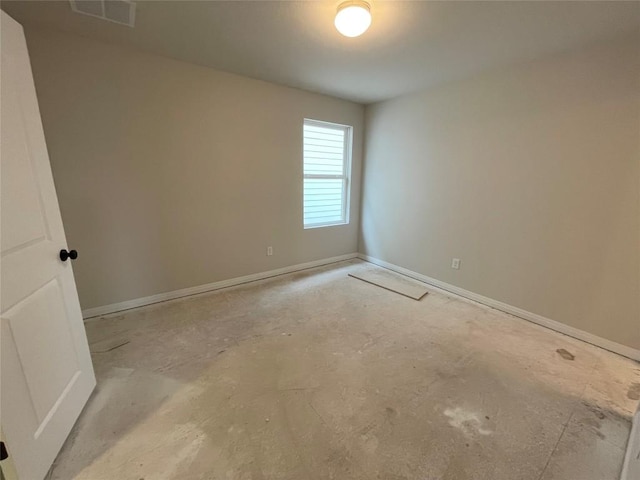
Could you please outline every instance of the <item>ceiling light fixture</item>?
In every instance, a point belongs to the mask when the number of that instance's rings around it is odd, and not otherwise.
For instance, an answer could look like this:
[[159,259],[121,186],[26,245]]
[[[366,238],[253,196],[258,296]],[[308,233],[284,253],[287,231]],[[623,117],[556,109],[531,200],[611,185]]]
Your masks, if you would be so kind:
[[349,37],[356,37],[364,33],[369,27],[371,23],[370,3],[360,0],[350,0],[342,3],[338,6],[338,10],[334,22],[337,29],[342,35]]

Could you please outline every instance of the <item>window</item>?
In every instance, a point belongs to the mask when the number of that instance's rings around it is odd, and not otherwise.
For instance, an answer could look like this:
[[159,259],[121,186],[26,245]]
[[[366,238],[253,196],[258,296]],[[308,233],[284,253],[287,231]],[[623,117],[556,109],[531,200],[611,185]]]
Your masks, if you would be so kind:
[[351,158],[352,127],[313,120],[305,119],[303,131],[303,183],[303,206],[304,228],[308,228],[344,224],[348,223],[349,187],[349,178]]

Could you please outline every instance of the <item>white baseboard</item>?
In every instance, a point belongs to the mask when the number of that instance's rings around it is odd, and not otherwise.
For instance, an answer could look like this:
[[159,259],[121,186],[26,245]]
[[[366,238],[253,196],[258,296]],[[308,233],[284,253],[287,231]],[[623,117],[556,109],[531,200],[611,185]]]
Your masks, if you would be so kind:
[[640,405],[638,410],[633,417],[632,426],[628,442],[621,476],[621,480],[637,480],[640,476]]
[[640,350],[635,349],[603,338],[531,312],[478,294],[370,256],[362,254],[353,253],[295,265],[221,281],[154,295],[87,309],[82,312],[84,320],[90,318],[161,302],[208,292],[298,271],[356,258],[366,261],[413,278],[448,292],[513,315],[561,333],[635,360],[640,362]]
[[304,263],[249,275],[178,290],[130,300],[87,309],[82,311],[83,318],[86,319],[152,304],[203,293],[265,279],[285,274],[347,260],[359,257],[357,253],[352,253]]
[[624,345],[599,337],[595,335],[528,311],[472,292],[427,276],[367,255],[359,254],[359,258],[368,262],[388,269],[426,283],[443,290],[510,314],[580,340],[616,353],[640,362],[640,351]]

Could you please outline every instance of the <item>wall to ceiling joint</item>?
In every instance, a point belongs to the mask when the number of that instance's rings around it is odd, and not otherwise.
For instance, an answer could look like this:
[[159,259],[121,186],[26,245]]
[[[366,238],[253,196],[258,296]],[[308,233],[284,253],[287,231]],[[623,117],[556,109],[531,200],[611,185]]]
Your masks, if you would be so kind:
[[[246,78],[72,35],[29,26],[26,31],[51,161],[70,247],[81,251],[74,266],[82,305],[86,309],[219,281],[357,251],[636,349],[640,348],[640,45],[636,36],[486,71],[479,75],[365,107],[355,103]],[[310,230],[302,229],[302,120],[306,117],[355,126],[350,225]],[[359,207],[364,136],[366,140],[362,203]],[[460,270],[450,269],[452,257],[462,259]],[[274,256],[265,256],[266,246],[274,247]]]

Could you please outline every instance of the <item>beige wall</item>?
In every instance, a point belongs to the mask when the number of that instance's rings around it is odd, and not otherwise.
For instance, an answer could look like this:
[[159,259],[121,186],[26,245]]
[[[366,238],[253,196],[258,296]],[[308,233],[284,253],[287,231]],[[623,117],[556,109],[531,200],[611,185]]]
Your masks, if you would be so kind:
[[[84,309],[358,251],[357,240],[364,110],[361,105],[263,82],[72,36],[26,28],[27,37],[47,143],[69,246],[81,254],[74,267],[81,303]],[[350,225],[306,230],[302,227],[302,123],[306,117],[354,126],[353,170]],[[274,256],[266,257],[266,246],[273,246]]]
[[[365,111],[366,135],[360,246],[361,252],[637,349],[640,343],[640,43],[637,39],[593,48],[488,73],[469,80],[369,106]],[[462,258],[461,270],[450,269],[451,257]]]

